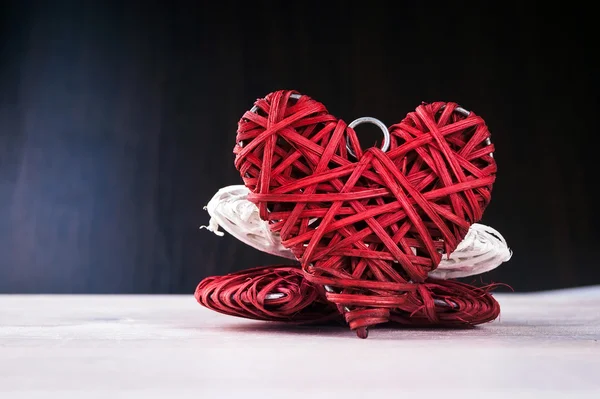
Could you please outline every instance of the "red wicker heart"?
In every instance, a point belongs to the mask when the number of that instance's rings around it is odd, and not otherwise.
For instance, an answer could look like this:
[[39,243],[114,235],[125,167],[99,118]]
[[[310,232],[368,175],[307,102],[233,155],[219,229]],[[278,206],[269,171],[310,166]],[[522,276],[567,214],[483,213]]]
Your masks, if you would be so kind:
[[[255,102],[255,112],[247,111],[239,122],[235,164],[253,194],[248,198],[258,205],[261,218],[269,222],[272,231],[280,234],[283,244],[292,250],[301,263],[307,279],[315,284],[328,286],[327,299],[337,305],[352,329],[360,329],[390,320],[390,311],[412,301],[433,305],[421,310],[432,320],[436,319],[431,293],[422,283],[439,262],[442,253],[451,253],[466,234],[470,225],[480,220],[489,202],[496,171],[488,130],[483,119],[472,113],[466,115],[453,103],[422,104],[401,122],[391,127],[391,149],[385,153],[378,148],[362,149],[353,129],[330,114],[322,104],[306,96],[294,99],[291,91],[277,91]],[[347,142],[356,156],[349,155]]]
[[[195,298],[203,306],[223,314],[258,320],[278,321],[294,324],[320,324],[332,321],[344,322],[334,304],[325,299],[323,287],[313,284],[306,280],[300,267],[291,265],[273,265],[253,268],[232,273],[222,276],[211,276],[201,281],[195,290]],[[390,315],[390,322],[411,326],[422,326],[441,325],[447,327],[468,327],[494,320],[498,315],[500,307],[486,288],[479,288],[451,280],[430,280],[422,284],[413,284],[412,288],[416,291],[421,287],[431,293],[432,307],[435,320],[430,317],[421,298],[413,296],[400,307],[393,310]]]

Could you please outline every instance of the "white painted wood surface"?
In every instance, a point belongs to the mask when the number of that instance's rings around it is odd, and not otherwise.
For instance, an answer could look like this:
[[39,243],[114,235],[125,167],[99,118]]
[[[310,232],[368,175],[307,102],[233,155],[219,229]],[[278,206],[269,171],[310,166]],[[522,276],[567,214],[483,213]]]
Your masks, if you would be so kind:
[[297,328],[224,316],[207,310],[196,304],[192,296],[104,296],[0,295],[0,398],[107,398],[241,398],[445,398],[600,398],[600,286],[535,294],[496,294],[503,310],[500,319],[475,329],[461,331],[372,329],[368,340],[361,340],[345,328]]

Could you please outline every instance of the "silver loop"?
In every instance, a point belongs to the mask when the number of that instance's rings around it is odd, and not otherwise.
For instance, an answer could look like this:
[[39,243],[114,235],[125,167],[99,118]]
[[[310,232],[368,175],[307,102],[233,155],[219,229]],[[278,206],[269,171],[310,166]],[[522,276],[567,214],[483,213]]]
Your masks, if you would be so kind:
[[455,109],[455,111],[460,113],[464,115],[465,116],[469,116],[471,112],[459,106],[458,105]]
[[[386,125],[381,121],[375,118],[371,117],[360,117],[351,122],[348,126],[352,128],[361,124],[366,123],[371,123],[375,125],[381,129],[383,134],[384,138],[381,148],[382,151],[385,152],[389,150],[391,142],[391,139],[389,131]],[[356,156],[352,150],[350,144],[349,136],[347,138],[347,149],[350,155],[356,158]]]
[[265,298],[267,300],[276,300],[285,297],[285,294],[283,293],[268,293]]

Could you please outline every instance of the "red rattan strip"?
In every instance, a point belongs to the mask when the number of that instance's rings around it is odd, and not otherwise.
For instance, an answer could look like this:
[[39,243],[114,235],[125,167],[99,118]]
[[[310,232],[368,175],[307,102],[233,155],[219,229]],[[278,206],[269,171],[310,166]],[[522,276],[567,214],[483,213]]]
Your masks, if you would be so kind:
[[[258,267],[222,276],[212,276],[201,281],[197,287],[195,297],[200,304],[210,309],[224,314],[251,319],[300,323],[311,323],[339,317],[336,307],[323,298],[322,287],[312,284],[305,280],[301,268],[294,266],[279,265],[275,266]],[[278,294],[283,296],[277,299],[268,299],[269,294]]]
[[[498,304],[486,289],[477,288],[460,282],[430,279],[420,284],[412,284],[410,288],[399,285],[382,284],[381,290],[390,290],[399,289],[404,293],[399,296],[383,296],[375,297],[343,294],[325,293],[320,285],[314,284],[304,279],[300,266],[281,265],[277,266],[260,267],[216,277],[210,277],[202,281],[196,289],[195,297],[200,304],[210,309],[224,314],[251,319],[292,323],[298,324],[321,323],[340,320],[336,306],[371,306],[376,299],[377,309],[364,309],[346,313],[346,322],[354,329],[391,321],[395,323],[410,326],[429,326],[468,327],[494,320],[499,314],[500,309]],[[270,294],[284,294],[282,298],[268,299]],[[372,287],[374,282],[365,281],[361,284]],[[320,283],[331,283],[327,279]]]

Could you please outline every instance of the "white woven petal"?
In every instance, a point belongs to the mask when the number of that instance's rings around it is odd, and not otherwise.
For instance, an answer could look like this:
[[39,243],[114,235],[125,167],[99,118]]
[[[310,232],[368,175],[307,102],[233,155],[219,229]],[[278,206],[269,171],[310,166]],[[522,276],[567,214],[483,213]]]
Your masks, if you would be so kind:
[[217,230],[219,226],[239,240],[252,247],[266,253],[290,259],[296,259],[292,252],[281,244],[279,235],[270,231],[267,223],[260,218],[257,206],[246,199],[250,191],[243,185],[232,185],[220,189],[209,202],[205,208],[208,212],[211,218],[208,226],[200,226],[219,235],[224,234]]
[[471,226],[467,234],[463,240],[449,256],[444,255],[437,269],[430,272],[429,276],[434,278],[445,279],[465,277],[481,274],[491,270],[508,261],[512,256],[512,252],[508,247],[504,237],[496,230],[488,226],[476,223]]
[[[260,219],[257,206],[246,199],[250,192],[244,185],[232,185],[220,189],[205,207],[211,218],[208,226],[200,226],[220,236],[224,233],[218,230],[219,226],[239,240],[260,251],[285,258],[296,259],[292,252],[282,245],[279,235],[270,231],[268,223]],[[512,252],[508,247],[506,241],[499,232],[488,226],[476,223],[471,226],[466,236],[450,256],[444,255],[437,269],[429,273],[430,277],[441,279],[459,278],[481,274],[497,267],[511,258]]]

